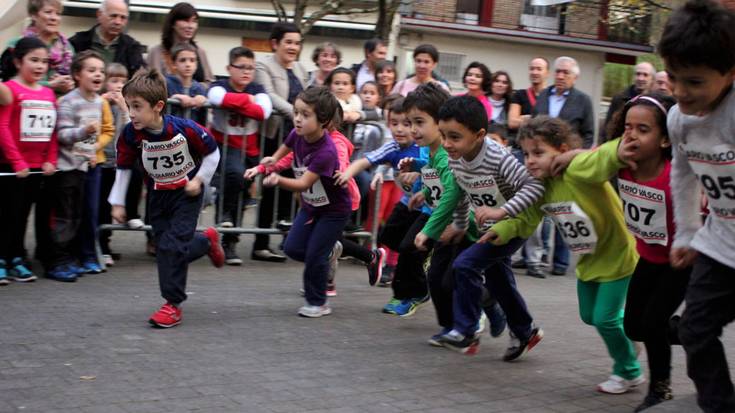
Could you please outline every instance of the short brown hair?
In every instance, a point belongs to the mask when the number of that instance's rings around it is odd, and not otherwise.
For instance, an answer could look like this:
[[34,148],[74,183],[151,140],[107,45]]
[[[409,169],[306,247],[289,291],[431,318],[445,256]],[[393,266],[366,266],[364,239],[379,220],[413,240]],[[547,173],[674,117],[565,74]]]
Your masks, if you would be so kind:
[[28,15],[31,16],[37,14],[46,4],[50,4],[56,6],[60,14],[63,10],[63,5],[61,0],[28,0],[27,9]]
[[335,122],[335,117],[339,112],[341,107],[335,96],[330,91],[327,87],[323,86],[309,88],[299,93],[296,99],[299,100],[312,107],[315,113],[317,120],[322,127],[328,127],[330,123]]
[[341,64],[342,58],[342,54],[339,48],[334,43],[330,42],[325,42],[320,44],[313,50],[311,58],[314,64],[317,64],[317,61],[320,54],[326,50],[331,48],[334,52],[337,58],[337,65]]
[[122,77],[127,79],[129,77],[129,73],[127,69],[124,65],[115,62],[111,62],[106,66],[105,70],[106,74],[106,78],[118,77]]
[[84,66],[84,62],[89,59],[97,59],[103,62],[104,65],[104,60],[98,52],[91,50],[85,50],[75,55],[72,61],[71,68],[71,74],[74,75],[78,74],[82,70]]
[[518,134],[518,142],[528,139],[535,139],[539,138],[549,145],[555,148],[560,148],[564,143],[572,147],[576,147],[570,126],[564,121],[558,118],[553,118],[545,115],[541,115],[526,121],[521,127]]
[[198,62],[198,57],[197,48],[192,45],[193,44],[187,43],[180,43],[174,46],[173,46],[170,52],[171,59],[175,64],[178,54],[184,51],[194,52]]
[[160,72],[156,69],[144,69],[137,72],[132,79],[125,84],[122,91],[124,97],[140,97],[153,106],[160,101],[166,102],[168,96],[166,82]]

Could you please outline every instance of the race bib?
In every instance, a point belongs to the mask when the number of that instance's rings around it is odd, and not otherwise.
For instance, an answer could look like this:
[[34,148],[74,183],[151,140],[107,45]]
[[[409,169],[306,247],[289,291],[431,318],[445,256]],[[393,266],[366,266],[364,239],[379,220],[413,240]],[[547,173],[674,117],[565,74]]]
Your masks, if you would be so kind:
[[[462,175],[457,177],[458,182],[466,192],[470,202],[470,207],[474,210],[484,207],[494,208],[498,208],[507,202],[506,201],[499,189],[495,180],[492,176],[468,176]],[[481,229],[483,231],[488,229],[496,222],[492,221],[486,221]]]
[[[300,193],[303,201],[312,206],[317,207],[328,205],[330,202],[326,193],[326,191],[320,179],[318,179],[310,188]],[[298,180],[307,171],[307,167],[300,167],[292,166],[295,176]]]
[[21,107],[20,118],[20,142],[49,142],[55,127],[56,117],[56,111],[52,102],[36,100],[26,100],[19,103]]
[[196,165],[189,151],[187,140],[183,135],[179,134],[169,141],[151,142],[144,140],[142,142],[142,158],[144,168],[148,174],[154,181],[154,189],[159,190],[170,190],[179,188],[185,186],[189,179],[187,174],[194,169]]
[[578,254],[590,254],[594,252],[598,238],[591,220],[587,214],[574,202],[560,202],[541,205],[541,208],[547,215],[551,217],[561,234],[563,239],[571,251]]
[[72,151],[74,155],[82,157],[86,159],[96,159],[96,154],[95,145],[100,132],[100,119],[96,117],[84,117],[80,119],[80,125],[86,125],[92,122],[97,122],[97,129],[95,133],[91,135],[83,141],[76,142],[73,144]]
[[708,200],[708,206],[711,213],[725,225],[730,226],[731,230],[735,232],[735,146],[723,144],[707,148],[694,148],[690,145],[681,145],[679,150],[687,156],[690,165],[696,174],[703,188]]
[[668,242],[666,201],[665,191],[641,185],[634,182],[618,178],[619,193],[623,203],[623,210],[627,227],[635,236],[648,244],[657,244],[666,246]]
[[435,208],[438,204],[444,191],[444,188],[442,184],[438,170],[424,166],[421,170],[423,184],[428,190],[429,194],[426,198],[426,202],[431,208]]
[[410,185],[402,181],[400,173],[399,175],[395,175],[394,180],[395,183],[404,193],[406,195],[410,198],[413,194],[413,189],[412,185]]

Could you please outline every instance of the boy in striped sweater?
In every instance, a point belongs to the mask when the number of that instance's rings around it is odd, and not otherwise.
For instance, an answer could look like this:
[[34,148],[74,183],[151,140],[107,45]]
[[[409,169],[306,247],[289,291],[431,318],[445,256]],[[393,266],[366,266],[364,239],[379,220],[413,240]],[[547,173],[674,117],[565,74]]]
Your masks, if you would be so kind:
[[[471,210],[481,231],[485,231],[496,221],[515,216],[535,203],[544,193],[543,183],[531,176],[523,165],[509,152],[486,135],[487,117],[483,106],[474,97],[460,96],[451,99],[444,104],[438,114],[439,126],[442,136],[442,145],[449,157],[449,166],[463,195],[455,214],[453,232],[467,227]],[[523,238],[515,238],[502,247],[484,243],[476,243],[459,254],[452,265],[455,273],[454,312],[454,329],[441,337],[439,341],[446,347],[465,353],[472,354],[477,351],[479,340],[475,333],[477,322],[480,317],[483,282],[505,312],[511,335],[511,342],[503,358],[506,362],[518,359],[539,342],[543,336],[543,331],[535,326],[523,298],[517,289],[509,258],[523,243]]]

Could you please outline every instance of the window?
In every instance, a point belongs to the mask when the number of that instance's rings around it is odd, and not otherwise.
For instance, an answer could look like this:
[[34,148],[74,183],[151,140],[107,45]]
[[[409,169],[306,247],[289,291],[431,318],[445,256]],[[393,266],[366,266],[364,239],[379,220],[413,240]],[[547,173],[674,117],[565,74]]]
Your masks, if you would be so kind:
[[478,24],[480,15],[481,4],[481,0],[457,0],[456,9],[456,23],[474,24]]
[[526,30],[547,33],[558,33],[559,27],[559,6],[534,6],[531,4],[532,0],[524,0],[523,11],[521,17],[520,23]]
[[[449,82],[461,83],[463,71],[464,69],[466,56],[462,54],[439,52],[439,61],[434,72]],[[413,59],[413,51],[406,51],[405,55],[406,59],[406,73],[411,74],[415,73]]]

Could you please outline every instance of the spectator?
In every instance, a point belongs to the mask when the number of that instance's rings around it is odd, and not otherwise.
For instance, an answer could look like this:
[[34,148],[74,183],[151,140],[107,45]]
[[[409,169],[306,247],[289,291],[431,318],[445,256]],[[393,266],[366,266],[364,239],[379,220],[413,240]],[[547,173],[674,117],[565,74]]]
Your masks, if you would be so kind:
[[163,75],[173,74],[174,70],[174,64],[171,54],[173,47],[180,43],[187,43],[193,46],[197,51],[198,63],[193,77],[196,81],[209,84],[214,78],[204,48],[199,48],[194,40],[198,27],[198,12],[191,4],[183,2],[173,6],[164,21],[162,33],[162,43],[154,47],[149,51],[147,66],[160,70]]
[[508,73],[502,70],[494,73],[491,79],[491,93],[488,99],[492,106],[491,116],[489,118],[490,123],[505,125],[507,124],[508,114],[513,92],[512,82]]
[[622,108],[625,103],[634,97],[647,92],[651,90],[653,85],[654,79],[656,72],[655,68],[651,63],[645,62],[635,65],[635,82],[622,92],[614,96],[608,109],[605,122],[602,126],[600,133],[600,142],[607,141],[606,130],[609,124],[612,120],[613,115]]
[[124,33],[129,17],[128,4],[123,0],[103,0],[96,14],[98,23],[89,30],[77,32],[69,40],[77,52],[91,49],[99,53],[104,59],[106,64],[119,63],[126,67],[128,73],[133,74],[140,68],[146,65],[142,55],[145,50],[144,46],[130,36]]
[[326,79],[329,75],[342,61],[342,54],[338,47],[333,43],[329,42],[325,42],[315,48],[312,54],[312,60],[317,67],[317,70],[311,71],[308,83],[309,86],[320,86],[324,85]]
[[493,111],[492,106],[487,97],[491,92],[492,76],[490,69],[482,63],[476,61],[469,64],[465,70],[463,77],[464,86],[467,90],[467,95],[473,96],[479,100],[483,105],[487,113],[488,119],[491,119]]
[[537,101],[539,95],[546,86],[549,69],[549,64],[548,60],[542,57],[534,57],[529,63],[529,76],[530,86],[526,89],[519,89],[514,92],[511,102],[508,114],[508,128],[512,131],[516,131],[521,125],[523,121],[530,118]]
[[[297,27],[291,23],[278,23],[273,26],[270,36],[270,41],[273,54],[256,62],[256,82],[263,86],[273,104],[273,113],[266,123],[264,146],[261,153],[266,156],[273,154],[278,148],[280,143],[293,128],[293,105],[298,94],[306,88],[308,77],[307,70],[297,61],[302,45],[302,36]],[[286,256],[274,253],[270,248],[268,235],[258,234],[253,245],[252,259],[264,261],[285,262]],[[272,223],[275,192],[273,188],[264,188],[259,206],[258,227],[263,228],[270,228]],[[279,198],[278,213],[280,219],[289,218],[291,202],[290,192],[281,190]]]
[[30,36],[37,37],[47,45],[48,51],[48,71],[46,75],[38,84],[52,88],[58,96],[65,94],[74,88],[75,84],[70,75],[74,49],[72,45],[64,35],[60,33],[62,6],[61,0],[29,0],[27,8],[32,23],[22,31],[22,36],[12,40],[7,46],[10,54],[15,45],[20,38]]
[[196,50],[191,44],[183,43],[175,46],[171,52],[171,57],[174,62],[175,74],[166,75],[167,90],[169,98],[178,100],[179,104],[168,105],[172,115],[179,117],[184,117],[189,118],[202,125],[206,124],[207,114],[207,110],[202,108],[208,101],[206,96],[207,92],[206,88],[200,83],[192,78],[197,66],[197,55]]
[[427,44],[422,44],[414,49],[413,55],[415,74],[397,83],[391,93],[396,93],[405,97],[411,92],[416,89],[419,85],[429,83],[435,83],[442,88],[449,91],[448,86],[433,77],[433,71],[437,65],[439,60],[439,52],[433,45]]
[[673,90],[671,81],[666,71],[660,71],[656,73],[654,82],[653,91],[659,93],[669,96],[673,96]]
[[392,90],[396,83],[396,72],[395,65],[392,61],[386,60],[382,60],[376,66],[376,81],[381,99],[381,100],[390,95]]
[[594,142],[594,114],[591,100],[588,95],[574,87],[580,73],[580,69],[576,60],[570,57],[564,56],[557,58],[554,63],[555,81],[554,85],[542,91],[538,98],[536,106],[533,112],[534,116],[542,114],[560,118],[568,122],[574,131],[579,134],[583,142],[583,148],[590,148]]
[[387,51],[387,45],[382,39],[374,38],[364,42],[364,48],[365,60],[358,64],[353,65],[351,68],[356,74],[356,84],[357,90],[361,89],[363,83],[367,81],[376,81],[376,67],[377,63],[386,59]]

